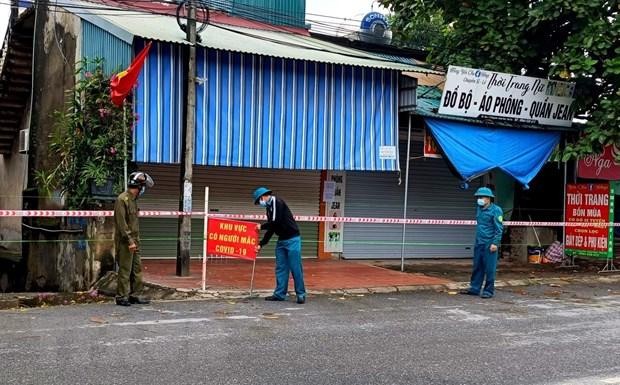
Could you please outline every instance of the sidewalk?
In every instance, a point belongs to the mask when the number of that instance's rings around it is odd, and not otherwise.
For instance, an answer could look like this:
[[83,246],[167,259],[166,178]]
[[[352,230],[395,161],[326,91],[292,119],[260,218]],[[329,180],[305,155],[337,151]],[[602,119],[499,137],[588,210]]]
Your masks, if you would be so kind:
[[[319,261],[313,259],[303,261],[306,287],[309,294],[331,294],[341,296],[433,290],[455,295],[457,289],[467,287],[471,268],[471,260],[406,260],[405,273],[400,272],[400,262],[395,260],[381,261]],[[176,260],[143,260],[143,266],[147,297],[158,300],[210,299],[236,299],[248,297],[252,266],[251,262],[235,260],[221,261],[210,261],[207,266],[207,292],[201,292],[202,264],[198,261],[192,261],[189,277],[176,277]],[[559,268],[552,265],[521,265],[502,260],[499,265],[496,286],[516,288],[535,285],[548,285],[556,288],[571,284],[585,284],[590,285],[620,283],[620,272],[600,274],[601,262],[579,261],[579,267]],[[12,308],[61,305],[80,303],[101,303],[109,301],[116,291],[116,273],[108,272],[90,291],[71,293],[0,293],[0,310]],[[274,260],[261,260],[257,263],[253,293],[265,296],[272,292],[274,284]],[[289,290],[293,290],[293,283],[289,282]]]
[[[471,260],[423,260],[407,261],[404,273],[400,271],[400,263],[396,261],[362,261],[340,260],[320,261],[312,259],[304,261],[304,274],[307,291],[312,294],[347,294],[384,293],[429,290],[454,291],[468,286],[471,267]],[[585,283],[608,282],[620,282],[620,274],[599,274],[600,267],[592,263],[585,263],[577,267],[561,268],[550,265],[524,265],[501,261],[498,268],[497,287],[511,287],[541,284],[561,285],[573,282]],[[248,261],[228,260],[224,261],[210,261],[207,265],[207,293],[201,293],[209,297],[243,296],[249,293],[252,263]],[[189,277],[179,277],[175,275],[176,262],[172,260],[144,260],[143,272],[145,281],[157,288],[173,290],[180,292],[200,292],[202,268],[201,261],[192,261]],[[274,260],[258,260],[256,267],[254,286],[254,291],[263,294],[271,293],[274,286]],[[289,291],[293,289],[292,278],[289,284]]]
[[[336,290],[364,289],[400,286],[416,286],[443,285],[453,282],[448,279],[419,274],[404,273],[376,266],[369,262],[304,260],[304,277],[307,290],[317,292]],[[146,282],[162,287],[186,290],[201,290],[202,265],[200,261],[192,261],[190,268],[191,275],[187,277],[179,277],[175,275],[176,262],[172,260],[143,260],[143,275]],[[252,263],[248,261],[230,260],[223,261],[209,261],[207,265],[207,289],[211,291],[249,291],[252,267]],[[254,289],[260,291],[271,291],[274,286],[274,260],[259,260],[256,265]],[[291,278],[289,288],[293,289],[293,282]]]

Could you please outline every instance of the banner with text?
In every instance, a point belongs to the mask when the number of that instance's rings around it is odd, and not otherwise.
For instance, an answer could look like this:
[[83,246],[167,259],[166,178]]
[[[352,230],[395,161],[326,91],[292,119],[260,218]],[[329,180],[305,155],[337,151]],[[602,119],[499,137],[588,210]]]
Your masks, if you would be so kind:
[[574,83],[551,80],[455,66],[450,66],[448,71],[439,109],[440,114],[460,116],[475,118],[480,117],[492,117],[555,126],[571,126],[574,113]]
[[[323,200],[326,206],[326,214],[334,218],[344,217],[346,181],[346,172],[328,171],[327,178],[324,183]],[[326,222],[324,236],[324,252],[329,253],[342,253],[344,238],[343,223],[335,222]]]
[[226,256],[250,260],[255,260],[257,255],[256,248],[258,244],[257,223],[215,218],[209,218],[207,229],[207,255]]
[[608,222],[613,222],[614,202],[614,191],[612,185],[607,184],[568,184],[566,200],[566,222],[577,224],[587,224],[587,226],[566,226],[565,253],[570,256],[583,256],[599,258],[610,258],[613,254],[613,227],[606,226]]

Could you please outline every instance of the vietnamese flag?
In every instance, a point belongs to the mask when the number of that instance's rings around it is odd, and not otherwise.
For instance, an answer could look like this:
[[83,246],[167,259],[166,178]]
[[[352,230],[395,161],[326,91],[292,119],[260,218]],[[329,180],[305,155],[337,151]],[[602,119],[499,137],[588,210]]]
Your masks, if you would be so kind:
[[122,106],[124,100],[131,91],[137,80],[144,62],[150,49],[152,42],[149,42],[135,58],[127,69],[113,76],[110,83],[110,94],[112,103],[119,107]]

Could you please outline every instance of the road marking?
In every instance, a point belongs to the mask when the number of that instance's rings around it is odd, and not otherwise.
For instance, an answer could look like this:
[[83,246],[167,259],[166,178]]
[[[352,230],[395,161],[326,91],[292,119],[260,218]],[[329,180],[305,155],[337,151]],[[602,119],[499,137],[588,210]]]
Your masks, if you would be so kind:
[[620,377],[616,377],[612,378],[602,379],[601,381],[606,384],[620,384]]
[[[133,326],[156,325],[170,324],[189,323],[196,323],[209,322],[212,320],[209,318],[181,318],[179,319],[155,320],[140,321],[126,322],[119,322],[97,325],[100,326]],[[84,328],[98,327],[94,325],[89,325]]]
[[468,311],[460,309],[449,309],[445,311],[450,314],[457,315],[465,317],[461,319],[461,321],[465,321],[472,322],[482,321],[490,319],[490,317],[484,316],[477,314],[472,313]]
[[238,315],[234,316],[227,316],[226,319],[233,320],[243,320],[258,319],[258,317],[243,315]]

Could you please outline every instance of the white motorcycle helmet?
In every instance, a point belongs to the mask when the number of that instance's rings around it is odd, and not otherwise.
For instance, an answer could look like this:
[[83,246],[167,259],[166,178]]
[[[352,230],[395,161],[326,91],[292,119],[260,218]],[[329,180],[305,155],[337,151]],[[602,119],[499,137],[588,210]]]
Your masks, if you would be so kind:
[[128,187],[148,188],[152,188],[154,186],[154,182],[152,178],[145,172],[137,171],[129,175],[128,182]]

